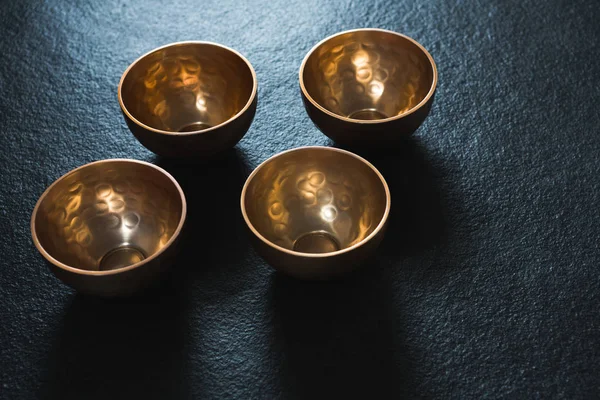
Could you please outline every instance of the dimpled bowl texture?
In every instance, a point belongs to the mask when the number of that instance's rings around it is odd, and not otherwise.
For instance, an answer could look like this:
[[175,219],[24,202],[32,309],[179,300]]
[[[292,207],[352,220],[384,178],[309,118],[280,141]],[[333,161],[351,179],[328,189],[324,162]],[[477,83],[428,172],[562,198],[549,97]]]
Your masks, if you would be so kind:
[[302,96],[308,115],[320,130],[336,142],[353,145],[385,146],[413,133],[427,117],[433,101],[437,80],[437,71],[433,58],[421,45],[412,39],[394,32],[376,29],[361,29],[339,33],[318,43],[306,56],[300,69],[300,83]]
[[246,182],[242,192],[241,203],[242,213],[251,232],[257,249],[267,262],[277,269],[291,276],[303,279],[326,279],[346,273],[359,265],[376,249],[383,236],[390,208],[390,193],[384,178],[370,163],[354,154],[343,150],[324,147],[303,147],[281,153],[267,160],[254,170]]
[[31,229],[34,243],[57,277],[80,292],[104,296],[115,296],[132,294],[154,283],[171,264],[176,251],[176,244],[186,217],[186,199],[178,183],[165,171],[149,163],[131,160],[104,160],[85,165],[68,173],[53,183],[39,199],[31,217]]
[[124,72],[119,85],[118,93],[120,105],[127,124],[134,136],[147,148],[156,154],[168,157],[209,157],[232,147],[244,136],[252,121],[256,110],[257,96],[257,83],[254,70],[248,60],[234,50],[217,44],[205,42],[182,42],[161,47],[139,58]]

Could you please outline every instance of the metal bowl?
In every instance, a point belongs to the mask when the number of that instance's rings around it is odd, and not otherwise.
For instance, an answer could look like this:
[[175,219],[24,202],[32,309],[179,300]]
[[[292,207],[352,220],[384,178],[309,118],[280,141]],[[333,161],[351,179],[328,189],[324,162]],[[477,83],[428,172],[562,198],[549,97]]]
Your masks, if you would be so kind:
[[80,167],[59,178],[43,193],[36,205],[31,218],[31,230],[34,243],[57,277],[80,292],[104,296],[115,296],[132,294],[152,284],[171,264],[176,251],[176,245],[186,217],[186,201],[182,189],[172,176],[162,169],[146,162],[120,159],[113,159],[94,162]]
[[241,197],[241,210],[259,252],[275,268],[291,276],[304,279],[325,279],[337,276],[354,269],[374,251],[383,237],[390,208],[390,194],[386,181],[376,168],[363,158],[344,150],[325,147],[302,147],[277,154],[264,162],[251,173],[244,186]]
[[413,133],[427,117],[433,101],[437,82],[437,70],[434,60],[424,47],[411,38],[394,32],[377,29],[359,29],[336,34],[320,42],[307,54],[300,68],[299,77],[302,96],[307,113],[318,128],[326,135],[337,142],[352,145],[385,146]]
[[208,157],[232,147],[244,136],[254,118],[257,102],[257,82],[255,72],[249,61],[236,51],[218,44],[206,42],[181,42],[164,46],[145,54],[128,67],[121,79],[118,89],[119,102],[128,127],[137,139],[149,150],[159,155],[169,157]]

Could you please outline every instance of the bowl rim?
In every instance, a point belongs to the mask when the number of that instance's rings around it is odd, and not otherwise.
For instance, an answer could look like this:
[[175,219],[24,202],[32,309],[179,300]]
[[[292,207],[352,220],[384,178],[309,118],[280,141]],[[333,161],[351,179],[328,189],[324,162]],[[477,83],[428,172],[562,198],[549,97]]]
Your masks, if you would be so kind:
[[[415,112],[424,106],[432,97],[436,90],[438,79],[438,74],[437,67],[433,58],[423,45],[410,37],[400,33],[384,29],[374,28],[358,28],[339,32],[329,36],[319,42],[311,48],[304,58],[299,71],[299,80],[302,94],[309,100],[311,104],[321,111],[334,118],[347,122],[370,125],[385,123],[403,118]],[[426,56],[430,62],[433,73],[433,79],[429,90],[426,96],[416,105],[404,113],[383,119],[371,120],[364,120],[345,117],[328,110],[315,101],[306,89],[303,76],[306,64],[310,56],[323,44],[336,37],[353,32],[379,32],[398,36],[416,45]]]
[[[179,235],[184,225],[187,214],[187,205],[185,195],[179,184],[172,175],[162,168],[148,162],[138,160],[118,158],[119,159],[110,159],[100,160],[82,165],[64,174],[53,182],[43,193],[39,198],[33,210],[30,222],[30,226],[33,242],[37,249],[46,260],[55,266],[67,271],[80,275],[97,276],[115,275],[138,268],[152,261],[169,248]],[[115,270],[102,271],[86,270],[70,266],[58,260],[48,253],[39,241],[36,229],[35,222],[41,204],[48,194],[57,184],[76,172],[93,165],[107,163],[116,163],[114,162],[137,164],[154,169],[168,178],[173,183],[179,194],[181,202],[181,214],[179,222],[176,229],[171,237],[164,246],[155,253],[141,261]]]
[[[368,242],[382,230],[387,222],[391,205],[391,197],[388,185],[384,177],[375,166],[361,156],[346,150],[324,146],[303,146],[280,152],[270,157],[257,166],[248,177],[242,189],[240,204],[243,217],[247,225],[255,236],[257,236],[262,242],[276,250],[298,257],[313,258],[324,258],[336,256],[352,251],[362,246]],[[247,214],[245,204],[246,193],[251,181],[262,168],[271,161],[283,155],[288,153],[308,150],[320,150],[336,152],[352,157],[363,163],[370,168],[378,177],[384,188],[386,200],[386,206],[383,214],[376,228],[366,237],[359,242],[351,246],[333,252],[323,253],[308,253],[300,252],[284,248],[266,239],[254,226],[251,222]]]
[[[191,136],[206,133],[220,128],[232,122],[241,116],[250,108],[256,97],[258,84],[255,70],[249,60],[236,50],[224,45],[208,41],[182,41],[171,43],[152,49],[139,57],[129,65],[122,75],[118,87],[118,98],[121,109],[126,116],[137,125],[145,129],[159,134],[179,136]],[[187,45],[207,45],[221,48],[232,53],[244,61],[250,70],[253,82],[252,91],[247,102],[241,110],[231,117],[219,124],[205,129],[195,131],[183,132],[168,131],[155,128],[143,123],[132,115],[124,104],[122,96],[122,88],[125,78],[133,67],[144,58],[156,52],[167,48]]]

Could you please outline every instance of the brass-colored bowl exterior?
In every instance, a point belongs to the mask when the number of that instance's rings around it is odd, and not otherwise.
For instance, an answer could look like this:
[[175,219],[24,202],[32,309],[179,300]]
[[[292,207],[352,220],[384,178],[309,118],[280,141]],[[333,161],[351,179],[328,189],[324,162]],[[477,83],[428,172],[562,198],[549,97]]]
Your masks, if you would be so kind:
[[121,159],[99,161],[84,165],[66,174],[53,183],[42,195],[35,206],[31,219],[31,229],[33,242],[56,276],[64,282],[80,292],[103,296],[119,296],[133,294],[155,283],[171,264],[177,250],[177,243],[186,218],[187,208],[184,193],[173,177],[162,169],[146,162]]
[[255,71],[247,59],[234,50],[218,44],[206,42],[181,42],[164,46],[145,54],[129,66],[122,76],[118,89],[119,103],[128,127],[141,144],[156,154],[167,157],[206,158],[235,146],[248,130],[254,117],[257,104],[257,81]]
[[244,219],[251,232],[256,248],[269,264],[288,275],[303,279],[326,279],[341,275],[357,267],[377,248],[383,237],[390,209],[391,202],[389,189],[385,180],[376,168],[364,159],[348,151],[325,147],[302,147],[280,153],[265,161],[252,172],[242,189],[241,208]]
[[359,29],[336,34],[320,42],[307,54],[300,68],[299,77],[303,101],[309,117],[324,134],[339,143],[380,147],[392,144],[413,133],[423,122],[429,113],[432,104],[437,83],[437,70],[434,60],[424,47],[411,38],[394,32],[378,29]]

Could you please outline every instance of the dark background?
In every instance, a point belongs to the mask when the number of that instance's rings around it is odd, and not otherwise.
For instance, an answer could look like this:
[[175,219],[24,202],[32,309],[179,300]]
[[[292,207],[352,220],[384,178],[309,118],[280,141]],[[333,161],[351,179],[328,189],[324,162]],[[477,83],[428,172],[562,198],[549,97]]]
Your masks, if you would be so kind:
[[[292,398],[595,398],[600,391],[600,280],[599,276],[600,104],[600,4],[596,1],[374,0],[328,2],[324,0],[204,1],[3,1],[0,5],[0,133],[0,238],[0,395],[1,399],[224,398],[256,399]],[[360,272],[339,283],[304,283],[279,276],[251,249],[237,202],[245,178],[260,162],[279,151],[303,145],[333,145],[313,126],[302,107],[297,73],[304,55],[316,42],[338,31],[362,27],[380,27],[407,34],[426,46],[438,64],[439,84],[431,115],[415,135],[391,154],[365,155],[383,172],[392,190],[392,213],[388,234],[377,256]],[[38,198],[47,186],[70,169],[95,160],[116,157],[140,159],[161,165],[177,177],[188,197],[190,234],[171,279],[159,291],[137,299],[105,301],[77,295],[52,275],[30,240],[29,217]],[[120,114],[116,91],[122,72],[140,55],[160,45],[182,40],[209,40],[231,46],[246,56],[256,69],[259,85],[258,110],[252,127],[236,148],[208,165],[186,166],[159,159],[134,140]]]

